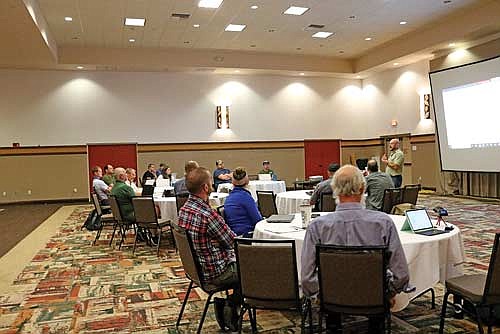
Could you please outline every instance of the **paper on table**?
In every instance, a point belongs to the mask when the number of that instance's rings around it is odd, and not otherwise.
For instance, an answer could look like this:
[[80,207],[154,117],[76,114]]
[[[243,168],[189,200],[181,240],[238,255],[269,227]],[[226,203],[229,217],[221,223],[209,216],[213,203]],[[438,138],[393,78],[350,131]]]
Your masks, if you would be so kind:
[[149,179],[151,180],[146,180],[145,185],[154,185],[155,181],[154,179]]

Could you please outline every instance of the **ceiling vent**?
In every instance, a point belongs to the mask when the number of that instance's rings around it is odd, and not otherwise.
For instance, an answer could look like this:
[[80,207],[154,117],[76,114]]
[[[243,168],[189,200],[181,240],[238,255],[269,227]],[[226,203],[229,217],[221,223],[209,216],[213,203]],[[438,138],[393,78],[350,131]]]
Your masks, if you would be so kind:
[[180,20],[184,20],[189,19],[191,15],[188,13],[172,13],[171,16],[174,19]]
[[311,24],[304,28],[305,31],[310,31],[317,30],[321,29],[325,27],[325,25],[319,24]]

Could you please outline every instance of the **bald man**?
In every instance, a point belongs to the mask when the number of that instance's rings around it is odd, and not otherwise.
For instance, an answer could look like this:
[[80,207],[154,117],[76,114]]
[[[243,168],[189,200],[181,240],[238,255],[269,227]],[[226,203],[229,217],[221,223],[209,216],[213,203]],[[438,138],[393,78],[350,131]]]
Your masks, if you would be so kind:
[[135,197],[135,193],[133,189],[125,183],[127,181],[127,177],[126,170],[120,167],[114,169],[115,184],[111,191],[111,195],[115,197],[120,207],[122,215],[124,220],[128,222],[135,222],[135,218],[134,211],[132,204],[132,198]]
[[402,176],[404,160],[404,154],[400,147],[400,143],[399,139],[393,138],[389,143],[389,148],[390,150],[389,159],[385,153],[382,158],[382,162],[386,163],[387,165],[385,172],[390,175],[394,185],[397,188],[401,187],[402,183]]

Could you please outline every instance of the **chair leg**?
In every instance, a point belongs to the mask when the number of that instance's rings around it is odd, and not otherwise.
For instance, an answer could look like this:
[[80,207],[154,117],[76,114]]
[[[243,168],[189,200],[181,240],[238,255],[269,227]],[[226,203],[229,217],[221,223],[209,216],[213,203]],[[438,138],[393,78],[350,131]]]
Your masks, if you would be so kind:
[[109,247],[111,247],[115,234],[116,230],[117,225],[118,226],[116,222],[115,222],[113,226],[113,232],[109,243]]
[[182,305],[180,311],[176,324],[176,327],[178,327],[180,322],[182,318],[183,313],[189,297],[190,293],[191,290],[193,285],[193,281],[190,281],[190,283],[187,291]]
[[133,251],[132,253],[135,254],[135,251],[138,237],[138,233],[136,233],[135,236],[134,240]]
[[447,301],[449,296],[449,292],[446,292],[443,298],[442,308],[440,320],[439,334],[443,334],[444,326],[445,319],[446,315]]
[[391,334],[391,327],[392,321],[391,314],[390,311],[387,317],[387,333],[390,334]]
[[488,308],[488,334],[492,334],[492,323],[493,309],[490,305]]
[[160,245],[161,239],[161,229],[158,229],[157,232],[158,237],[157,244],[157,256],[159,256]]
[[482,324],[481,318],[479,310],[479,306],[478,308],[475,304],[475,307],[476,314],[478,329],[480,334],[484,334],[484,330]]
[[118,249],[121,250],[121,247],[125,239],[126,232],[127,230],[125,226],[121,226],[120,228],[121,234],[121,240],[120,240]]
[[[238,324],[238,333],[241,334],[243,322],[243,317],[245,313],[247,310],[247,306],[244,304],[241,309],[240,312]],[[250,312],[249,313],[250,315]]]
[[318,313],[318,333],[322,334],[323,324],[323,315],[321,311],[321,309]]
[[207,300],[205,304],[204,310],[201,317],[197,332],[197,334],[201,333],[201,329],[202,329],[205,317],[208,310],[209,304],[210,306],[210,301],[213,295],[213,293],[210,293],[207,298]]
[[250,319],[252,331],[252,333],[256,333],[257,331],[257,327],[256,312],[256,308],[250,308],[250,312],[249,310],[250,315]]

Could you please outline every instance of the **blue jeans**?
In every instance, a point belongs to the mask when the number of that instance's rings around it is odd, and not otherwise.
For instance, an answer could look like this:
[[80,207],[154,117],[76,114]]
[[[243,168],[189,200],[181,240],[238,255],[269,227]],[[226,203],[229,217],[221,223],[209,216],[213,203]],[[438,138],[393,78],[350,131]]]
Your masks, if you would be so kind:
[[400,188],[402,184],[402,175],[394,175],[396,176],[391,176],[391,178],[393,182],[395,188]]

